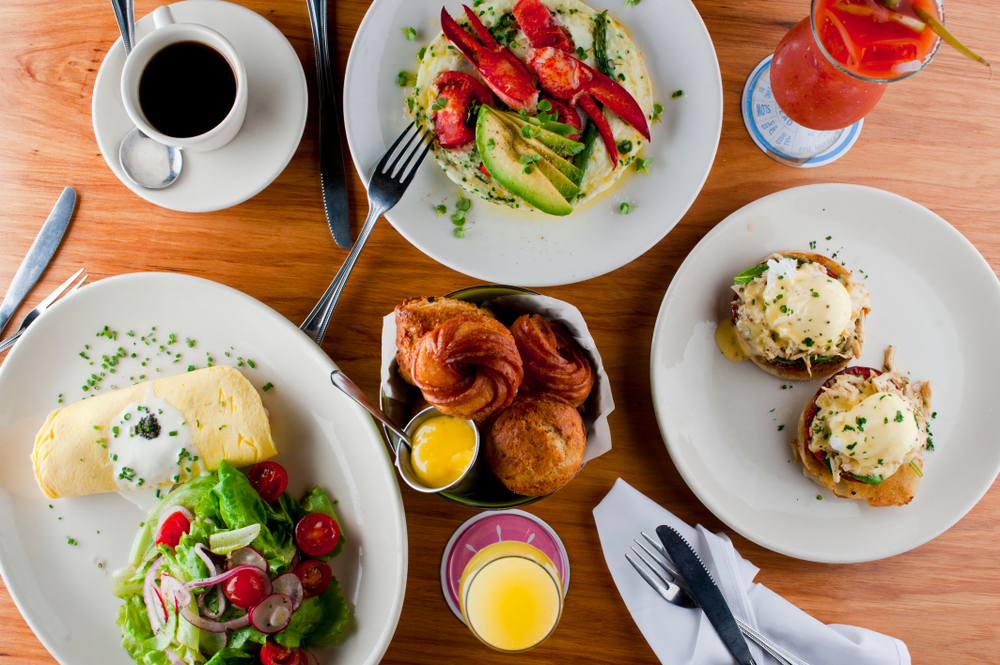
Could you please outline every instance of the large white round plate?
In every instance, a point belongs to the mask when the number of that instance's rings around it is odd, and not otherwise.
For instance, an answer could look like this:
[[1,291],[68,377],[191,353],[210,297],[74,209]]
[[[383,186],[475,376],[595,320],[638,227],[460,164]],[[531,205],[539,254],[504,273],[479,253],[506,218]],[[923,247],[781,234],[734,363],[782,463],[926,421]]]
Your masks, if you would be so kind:
[[[279,452],[275,459],[289,471],[289,490],[296,498],[317,483],[339,502],[337,509],[349,542],[343,554],[330,562],[355,615],[340,645],[316,652],[323,663],[378,663],[389,643],[401,612],[407,571],[407,538],[403,508],[394,470],[372,419],[329,383],[333,362],[289,321],[260,302],[228,287],[189,276],[149,273],[110,278],[84,288],[56,304],[30,328],[0,368],[0,571],[18,608],[45,647],[63,665],[132,665],[114,621],[120,602],[111,593],[111,571],[125,564],[132,540],[146,514],[119,493],[54,500],[46,499],[35,483],[30,456],[37,430],[62,394],[64,405],[80,399],[85,378],[100,370],[100,360],[92,368],[80,353],[95,357],[119,346],[152,358],[145,368],[137,364],[144,358],[124,360],[102,383],[106,393],[115,382],[128,386],[128,375],[167,376],[185,371],[188,364],[205,367],[209,353],[216,364],[236,364],[244,358],[243,373],[259,390],[267,382],[274,386],[262,394]],[[181,341],[167,348],[183,355],[175,365],[154,354],[172,332]],[[106,325],[120,332],[116,342],[94,336]],[[157,342],[149,348],[139,339],[155,325]],[[186,337],[197,341],[192,349],[185,344]]]
[[[837,563],[877,560],[907,551],[935,538],[962,518],[988,490],[1000,470],[1000,450],[993,416],[1000,356],[990,352],[1000,325],[1000,284],[987,262],[960,233],[937,215],[910,200],[879,190],[855,185],[827,184],[795,188],[767,196],[733,213],[710,232],[687,257],[667,290],[656,322],[651,351],[651,378],[654,408],[672,460],[697,497],[728,526],[762,546],[800,559]],[[861,501],[843,500],[804,476],[787,443],[796,436],[798,416],[823,381],[786,382],[766,374],[751,363],[732,364],[721,355],[712,338],[718,321],[727,316],[733,276],[777,250],[809,250],[812,241],[817,251],[866,276],[872,305],[862,359],[851,364],[880,368],[887,345],[897,347],[896,362],[915,380],[929,380],[933,388],[933,451],[925,453],[924,477],[914,500],[905,507],[871,508]]]
[[[650,2],[628,8],[621,2],[610,4],[599,0],[589,3],[598,10],[610,8],[609,14],[625,27],[642,52],[653,83],[654,100],[664,106],[661,123],[651,124],[652,142],[642,154],[655,159],[647,177],[630,173],[608,192],[563,218],[501,206],[474,198],[464,239],[454,237],[449,216],[438,216],[435,207],[443,202],[452,213],[458,190],[429,155],[400,203],[385,215],[395,228],[419,250],[450,268],[485,281],[530,286],[549,286],[578,282],[610,272],[634,260],[660,241],[680,220],[698,195],[709,173],[719,141],[722,119],[722,86],[718,63],[711,39],[694,5],[690,1]],[[344,86],[344,115],[350,150],[356,167],[367,181],[379,159],[411,121],[404,115],[406,90],[397,85],[399,71],[416,71],[416,52],[440,31],[439,18],[443,4],[454,17],[462,12],[459,2],[439,0],[375,0],[364,18],[351,49]],[[416,27],[417,41],[407,41],[399,29]],[[623,201],[633,205],[627,217],[618,208]],[[681,98],[670,98],[677,89],[685,92]]]
[[[224,147],[210,152],[183,151],[183,170],[174,185],[156,191],[138,186],[124,174],[118,158],[120,142],[133,126],[123,106],[119,85],[126,56],[120,38],[112,46],[102,64],[95,82],[92,103],[92,118],[98,145],[109,167],[124,185],[144,199],[161,207],[184,212],[209,212],[235,206],[258,194],[277,178],[292,158],[300,142],[306,121],[308,98],[306,81],[302,66],[292,46],[277,28],[259,14],[238,5],[217,0],[187,0],[169,5],[175,21],[201,24],[215,29],[228,39],[243,59],[248,79],[248,108],[244,124],[236,138]],[[139,41],[154,28],[151,14],[136,21],[136,36]]]

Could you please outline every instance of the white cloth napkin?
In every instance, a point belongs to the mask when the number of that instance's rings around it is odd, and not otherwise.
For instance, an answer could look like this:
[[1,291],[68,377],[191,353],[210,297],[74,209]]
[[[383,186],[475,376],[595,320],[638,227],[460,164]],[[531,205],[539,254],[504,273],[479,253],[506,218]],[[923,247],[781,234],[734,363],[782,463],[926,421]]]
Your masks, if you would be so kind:
[[[909,665],[911,661],[907,646],[900,640],[859,627],[821,623],[762,585],[752,582],[759,569],[741,557],[725,534],[712,534],[699,525],[694,529],[619,478],[614,487],[593,511],[606,561],[616,585],[637,625],[661,662],[670,665],[733,665],[734,661],[703,611],[677,607],[664,600],[639,576],[624,557],[642,530],[654,537],[657,525],[665,524],[675,528],[699,554],[721,589],[734,615],[810,665]],[[758,665],[775,665],[776,661],[748,639],[751,651]]]

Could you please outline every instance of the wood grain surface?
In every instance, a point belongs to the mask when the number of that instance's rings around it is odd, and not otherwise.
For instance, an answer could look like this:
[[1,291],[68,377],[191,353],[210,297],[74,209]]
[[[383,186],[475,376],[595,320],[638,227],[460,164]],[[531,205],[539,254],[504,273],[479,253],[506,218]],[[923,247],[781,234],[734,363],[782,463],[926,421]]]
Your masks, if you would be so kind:
[[[824,622],[861,625],[905,640],[916,663],[995,663],[1000,652],[999,493],[994,488],[961,522],[935,540],[908,553],[875,563],[835,566],[798,561],[764,549],[735,534],[701,505],[676,472],[661,439],[652,410],[648,372],[649,345],[660,300],[683,258],[714,225],[736,209],[766,194],[807,183],[849,181],[899,193],[940,214],[971,240],[996,271],[1000,264],[1000,147],[998,82],[987,80],[986,70],[944,46],[931,68],[891,87],[867,121],[860,140],[845,158],[821,169],[795,170],[771,161],[753,145],[740,120],[739,99],[746,76],[808,10],[808,0],[695,0],[716,46],[722,70],[725,106],[721,143],[706,187],[682,221],[663,241],[633,263],[599,278],[542,292],[575,303],[588,320],[610,374],[617,405],[610,422],[616,446],[555,496],[529,508],[558,531],[570,551],[573,584],[559,629],[543,647],[515,657],[502,656],[481,645],[450,613],[439,590],[438,567],[443,545],[456,527],[474,512],[403,487],[409,534],[409,572],[404,609],[384,662],[652,663],[656,659],[626,611],[601,554],[591,511],[620,476],[688,522],[728,533],[741,553],[761,568],[758,580]],[[0,5],[0,286],[5,289],[63,186],[72,185],[80,195],[76,216],[54,261],[15,318],[15,322],[78,267],[85,266],[92,280],[135,271],[177,271],[215,280],[250,294],[298,324],[304,319],[347,255],[332,242],[325,222],[319,188],[316,113],[313,105],[301,145],[285,172],[261,194],[237,207],[211,214],[184,214],[161,209],[135,196],[114,177],[101,156],[92,130],[91,97],[98,67],[118,34],[108,0],[5,0]],[[379,319],[407,296],[441,294],[476,282],[425,257],[382,220],[369,240],[334,317],[323,349],[371,394],[378,384]],[[947,0],[948,24],[971,45],[1000,62],[1000,3],[984,0]],[[286,34],[303,63],[315,104],[313,46],[303,0],[242,0]],[[0,665],[52,662],[0,584]],[[368,7],[367,0],[331,0],[340,82],[354,35]],[[354,235],[367,212],[364,187],[350,168]],[[632,8],[617,0],[610,4],[622,23],[641,19],[645,3]],[[154,0],[138,0],[137,16],[154,10]]]

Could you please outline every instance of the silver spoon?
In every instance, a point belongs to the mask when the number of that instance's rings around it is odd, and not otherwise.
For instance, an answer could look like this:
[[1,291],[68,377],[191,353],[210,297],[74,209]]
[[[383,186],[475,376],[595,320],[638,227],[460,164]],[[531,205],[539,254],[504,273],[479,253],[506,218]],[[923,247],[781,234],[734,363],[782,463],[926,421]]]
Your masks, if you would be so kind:
[[[175,182],[181,171],[183,162],[181,150],[176,147],[163,145],[147,136],[137,128],[133,128],[123,139],[119,149],[119,159],[123,170],[128,178],[137,185],[150,189],[161,189],[169,186]],[[134,7],[133,0],[112,0],[112,4],[121,33],[126,56],[130,54],[134,41]]]
[[476,464],[479,459],[480,439],[479,432],[473,423],[469,422],[475,433],[475,448],[471,462],[462,474],[447,486],[439,487],[430,487],[420,479],[414,469],[412,458],[413,445],[411,436],[424,421],[436,415],[443,415],[433,407],[428,407],[412,418],[404,429],[400,429],[383,411],[369,401],[363,392],[340,369],[331,372],[331,383],[361,406],[399,437],[400,442],[393,447],[396,457],[395,464],[404,480],[411,488],[423,493],[434,493],[445,491],[463,493],[476,486],[480,479],[480,466]]

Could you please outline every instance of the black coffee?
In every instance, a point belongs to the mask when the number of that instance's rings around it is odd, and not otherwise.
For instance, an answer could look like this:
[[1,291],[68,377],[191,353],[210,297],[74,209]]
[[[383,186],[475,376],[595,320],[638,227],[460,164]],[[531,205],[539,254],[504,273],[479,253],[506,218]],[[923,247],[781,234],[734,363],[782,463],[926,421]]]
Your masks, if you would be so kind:
[[187,41],[168,45],[151,58],[141,76],[139,86],[139,104],[150,125],[165,135],[178,138],[189,138],[206,133],[221,123],[233,107],[236,97],[236,76],[226,57],[211,47],[199,42]]

